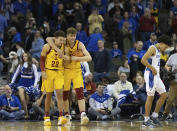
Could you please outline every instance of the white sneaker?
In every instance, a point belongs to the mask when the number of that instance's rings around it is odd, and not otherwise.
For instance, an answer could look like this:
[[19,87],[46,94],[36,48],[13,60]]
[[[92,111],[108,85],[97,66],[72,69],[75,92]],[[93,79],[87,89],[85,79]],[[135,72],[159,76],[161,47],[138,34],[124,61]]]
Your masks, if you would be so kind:
[[85,112],[82,112],[81,115],[81,125],[88,125],[86,124],[90,121],[89,120]]
[[71,122],[72,118],[71,115],[65,115],[66,120],[67,118],[67,123],[66,124],[67,126],[71,126]]

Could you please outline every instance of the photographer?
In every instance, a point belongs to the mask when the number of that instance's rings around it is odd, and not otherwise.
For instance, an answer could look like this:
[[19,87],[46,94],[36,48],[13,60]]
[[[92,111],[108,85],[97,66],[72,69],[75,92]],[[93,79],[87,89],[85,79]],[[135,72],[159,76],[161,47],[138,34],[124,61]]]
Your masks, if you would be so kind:
[[4,88],[5,90],[5,94],[1,96],[0,97],[0,117],[1,115],[3,119],[11,120],[22,119],[24,116],[24,110],[21,110],[21,104],[18,98],[19,97],[17,97],[13,95],[12,96],[12,91],[10,87],[7,84]]
[[88,112],[94,119],[96,116],[97,120],[100,120],[113,119],[114,116],[117,116],[118,113],[120,113],[120,109],[117,107],[113,109],[113,102],[111,98],[108,94],[105,94],[103,93],[104,89],[104,85],[101,83],[97,83],[97,90],[90,98],[89,102],[90,108],[89,107]]
[[[170,86],[169,93],[167,101],[165,108],[165,110],[161,119],[161,120],[165,120],[167,117],[170,111],[172,105],[174,101],[177,96],[177,73],[175,73],[177,70],[177,60],[176,62],[177,58],[177,53],[176,53],[172,55],[171,55],[168,60],[165,66],[165,67],[168,72],[172,71],[170,78]],[[173,76],[174,73],[174,78]]]

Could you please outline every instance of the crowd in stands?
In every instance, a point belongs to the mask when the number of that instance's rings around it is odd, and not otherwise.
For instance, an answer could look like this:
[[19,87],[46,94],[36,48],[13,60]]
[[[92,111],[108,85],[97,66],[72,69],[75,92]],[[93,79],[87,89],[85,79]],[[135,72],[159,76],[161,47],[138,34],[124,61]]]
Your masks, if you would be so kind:
[[[121,105],[126,104],[138,104],[141,109],[140,113],[144,114],[144,108],[147,95],[146,94],[145,84],[143,74],[145,68],[141,63],[141,59],[150,46],[157,43],[157,38],[162,34],[168,34],[173,41],[174,51],[162,52],[161,61],[162,69],[168,59],[169,55],[176,53],[177,47],[177,0],[0,0],[0,96],[0,119],[35,119],[39,120],[43,119],[44,113],[44,108],[45,92],[40,92],[41,84],[41,77],[39,65],[39,61],[43,45],[46,43],[46,38],[53,35],[54,32],[60,30],[66,31],[67,27],[74,27],[78,30],[76,39],[83,42],[92,57],[92,63],[81,63],[82,66],[85,86],[84,93],[88,114],[91,119],[102,120],[110,119],[115,120],[119,119],[121,114]],[[75,92],[71,90],[70,99],[71,115],[77,118],[78,110],[76,101]],[[54,97],[52,98],[50,115],[54,117],[58,115],[56,98],[54,92]],[[4,83],[5,79],[9,82]]]

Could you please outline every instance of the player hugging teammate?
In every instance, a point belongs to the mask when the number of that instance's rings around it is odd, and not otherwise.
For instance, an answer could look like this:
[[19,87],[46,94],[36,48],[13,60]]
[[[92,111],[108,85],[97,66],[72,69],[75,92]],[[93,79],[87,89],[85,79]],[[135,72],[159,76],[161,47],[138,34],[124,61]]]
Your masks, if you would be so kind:
[[75,89],[78,101],[79,108],[81,115],[81,125],[85,125],[87,124],[89,120],[85,112],[85,104],[83,88],[84,84],[83,83],[83,78],[82,73],[81,66],[80,62],[85,61],[91,61],[92,59],[90,55],[86,49],[83,43],[77,40],[76,39],[77,30],[76,29],[71,27],[67,29],[66,39],[64,35],[58,35],[65,33],[62,31],[58,31],[54,33],[54,37],[48,37],[47,40],[48,44],[44,45],[43,50],[41,54],[41,58],[40,62],[42,72],[43,86],[42,90],[46,91],[45,110],[44,125],[51,125],[49,114],[51,96],[54,89],[56,90],[57,100],[58,100],[59,118],[58,125],[65,125],[66,123],[70,123],[71,115],[70,117],[69,110],[69,103],[68,99],[69,93],[71,86],[71,81],[73,84],[73,89]]

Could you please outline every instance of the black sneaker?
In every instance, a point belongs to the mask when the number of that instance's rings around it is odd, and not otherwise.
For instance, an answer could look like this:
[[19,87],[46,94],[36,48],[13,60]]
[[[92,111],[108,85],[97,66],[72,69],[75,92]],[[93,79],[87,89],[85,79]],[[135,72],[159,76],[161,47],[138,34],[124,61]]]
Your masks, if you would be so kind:
[[153,122],[153,121],[149,119],[149,120],[145,122],[146,121],[143,122],[142,127],[155,128],[156,127]]
[[158,120],[163,121],[165,121],[167,119],[168,115],[167,113],[163,113],[161,118]]
[[151,116],[150,118],[153,122],[154,125],[162,127],[160,126],[162,126],[158,118],[155,118]]

